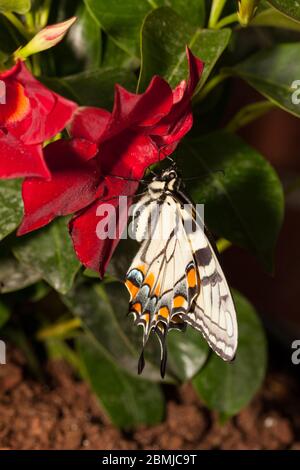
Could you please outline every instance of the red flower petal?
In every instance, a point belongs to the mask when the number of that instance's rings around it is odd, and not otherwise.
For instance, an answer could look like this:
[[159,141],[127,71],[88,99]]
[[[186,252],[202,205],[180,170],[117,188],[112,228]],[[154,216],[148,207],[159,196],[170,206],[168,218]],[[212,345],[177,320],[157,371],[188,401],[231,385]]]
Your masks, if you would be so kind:
[[25,215],[18,231],[18,235],[22,235],[26,233],[39,228],[47,224],[57,216],[70,214],[79,210],[87,206],[99,196],[98,187],[101,180],[101,175],[95,158],[86,162],[86,154],[81,155],[80,150],[81,145],[77,145],[72,142],[60,140],[49,145],[45,149],[45,157],[53,178],[49,181],[36,178],[28,178],[24,181],[22,194],[23,198]]
[[[19,138],[28,145],[40,143],[53,137],[66,126],[77,106],[75,103],[60,96],[47,88],[38,81],[33,76],[27,69],[23,62],[19,62],[10,73],[7,72],[1,75],[5,80],[6,85],[9,89],[12,80],[16,81],[23,87],[25,98],[22,93],[18,93],[17,114],[17,119],[6,122],[5,127],[14,135]],[[26,100],[29,100],[30,106],[30,113],[23,113]]]
[[73,136],[82,138],[88,140],[92,142],[99,143],[104,132],[110,117],[111,113],[103,109],[94,107],[81,107],[76,110],[73,116],[72,120],[70,124],[70,132]]
[[127,130],[122,133],[117,138],[109,140],[100,145],[99,153],[97,158],[101,167],[102,174],[107,175],[115,175],[123,177],[129,177],[139,179],[143,176],[144,172],[148,166],[159,160],[157,147],[149,136],[144,135],[133,131]]
[[[113,253],[119,241],[120,236],[127,224],[127,210],[132,198],[128,198],[126,204],[120,208],[119,203],[119,199],[114,197],[115,191],[109,191],[106,195],[104,201],[96,201],[87,209],[83,211],[72,219],[69,226],[71,235],[76,253],[82,264],[89,268],[100,272],[100,276],[103,276]],[[110,204],[111,209],[116,209],[116,217],[109,218],[113,224],[116,219],[116,236],[112,239],[109,238],[101,239],[97,236],[98,225],[106,216],[106,206],[103,204]],[[136,192],[138,186],[138,182],[133,182],[123,181],[118,183],[119,195],[130,196]],[[111,180],[109,183],[112,187],[114,183]],[[102,215],[98,215],[100,210]]]
[[141,94],[134,94],[129,92],[119,85],[116,85],[115,92],[114,106],[111,119],[103,136],[102,140],[108,139],[118,134],[127,128],[131,128],[137,126],[152,126],[168,114],[172,107],[173,103],[173,97],[171,88],[166,81],[156,75],[151,81],[146,91]]
[[27,176],[37,176],[47,178],[49,178],[50,175],[43,157],[42,149],[40,145],[25,145],[13,136],[9,134],[8,135],[0,131],[0,157],[1,161],[0,168],[0,178],[15,178]]
[[186,94],[191,98],[194,91],[199,82],[200,79],[204,68],[204,62],[203,62],[195,56],[193,54],[190,49],[186,46],[186,52],[188,60],[189,72],[189,78],[186,91]]

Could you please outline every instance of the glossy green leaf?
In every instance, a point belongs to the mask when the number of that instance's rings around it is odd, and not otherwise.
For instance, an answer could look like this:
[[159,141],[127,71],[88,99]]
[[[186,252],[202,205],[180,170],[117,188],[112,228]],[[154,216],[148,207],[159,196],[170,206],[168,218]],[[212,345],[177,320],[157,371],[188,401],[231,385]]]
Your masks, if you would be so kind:
[[181,381],[185,381],[191,379],[203,366],[208,356],[209,350],[208,345],[199,332],[190,327],[187,327],[186,331],[182,332],[174,330],[169,332],[168,339],[168,366]]
[[259,153],[233,134],[220,131],[201,137],[184,141],[179,150],[179,160],[184,170],[184,176],[193,176],[199,174],[199,182],[194,180],[187,185],[195,203],[205,203],[205,222],[211,231],[253,252],[262,262],[266,268],[271,269],[275,243],[282,223],[284,202],[282,188],[278,177],[273,169]]
[[85,0],[85,3],[99,23],[99,24],[108,35],[111,36],[118,46],[123,49],[131,55],[138,56],[138,40],[139,30],[144,17],[152,8],[151,1],[131,0],[122,1],[116,0]]
[[10,12],[12,11],[20,14],[24,14],[30,10],[31,2],[30,0],[0,0],[0,12]]
[[120,369],[116,364],[107,354],[104,348],[99,345],[94,339],[87,336],[81,336],[77,341],[79,353],[85,369],[85,374],[102,405],[114,424],[120,427],[127,428],[138,425],[152,425],[161,421],[164,413],[164,398],[159,385],[150,382],[142,378],[134,377]]
[[300,43],[289,43],[278,45],[272,48],[263,50],[251,56],[243,62],[237,65],[233,68],[233,72],[245,80],[263,95],[285,110],[299,117],[300,115],[300,105],[293,98],[296,89],[292,86],[295,80],[298,80],[300,76],[300,64],[299,60],[300,50]]
[[131,55],[139,57],[139,33],[145,16],[152,10],[162,6],[172,7],[177,13],[181,15],[191,24],[199,27],[204,24],[205,16],[205,4],[204,0],[191,0],[187,2],[184,0],[128,0],[121,2],[118,0],[84,0],[87,6],[98,21],[103,29],[114,41],[117,45]]
[[44,77],[43,81],[46,85],[70,99],[73,99],[81,105],[88,106],[97,106],[111,109],[113,104],[114,96],[114,89],[116,82],[128,89],[134,91],[136,84],[136,79],[133,73],[127,70],[116,68],[103,68],[84,72],[70,76],[54,79]]
[[117,45],[110,37],[106,35],[103,44],[103,48],[102,67],[107,68],[112,67],[114,68],[118,67],[122,69],[130,70],[135,71],[140,67],[140,61],[138,57],[133,56],[129,54]]
[[53,222],[49,225],[31,235],[22,237],[17,245],[13,249],[14,254],[21,263],[32,268],[57,291],[64,294],[71,288],[76,274],[79,269],[80,264],[76,257],[68,231],[67,222],[66,218],[60,218]]
[[23,210],[23,206],[21,192],[21,182],[18,180],[1,180],[0,183],[0,240],[1,240],[16,229],[20,222],[22,218]]
[[300,3],[296,0],[268,0],[270,4],[284,14],[300,22]]
[[238,348],[235,360],[228,364],[215,354],[213,354],[206,365],[193,380],[193,384],[195,388],[210,409],[218,410],[223,419],[236,414],[249,403],[262,384],[265,374],[267,358],[266,347],[266,340],[262,326],[252,305],[240,294],[235,291],[234,296],[237,312],[239,332],[239,339]]
[[67,37],[66,42],[68,44],[63,45],[66,50],[66,45],[72,52],[72,58],[78,68],[78,64],[82,64],[81,69],[95,69],[101,65],[102,41],[101,34],[101,30],[98,23],[88,10],[84,4],[80,3],[75,13],[77,20],[70,30]]
[[252,20],[249,26],[263,26],[281,28],[288,29],[296,31],[300,31],[300,23],[284,15],[279,11],[273,8],[269,8],[262,11],[255,16]]
[[28,266],[23,265],[12,256],[7,247],[3,247],[1,243],[2,247],[0,251],[0,293],[7,293],[16,291],[22,289],[31,285],[41,279],[40,274],[32,268]]
[[10,311],[6,304],[1,301],[0,302],[0,328],[2,328],[8,320],[10,316]]
[[204,61],[205,65],[200,84],[200,88],[204,84],[217,61],[227,46],[230,38],[231,33],[229,29],[216,30],[208,30],[193,26],[171,9],[167,7],[162,7],[148,14],[144,22],[141,34],[141,38],[142,63],[138,87],[141,92],[147,87],[153,75],[157,74],[165,78],[173,88],[177,84],[182,80],[187,78],[188,74],[185,46],[188,45],[194,54]]
[[205,0],[188,0],[190,1],[182,0],[160,0],[157,4],[157,6],[166,6],[170,7],[191,24],[197,27],[203,27],[205,23],[205,18],[206,14],[205,9],[206,8],[205,4]]

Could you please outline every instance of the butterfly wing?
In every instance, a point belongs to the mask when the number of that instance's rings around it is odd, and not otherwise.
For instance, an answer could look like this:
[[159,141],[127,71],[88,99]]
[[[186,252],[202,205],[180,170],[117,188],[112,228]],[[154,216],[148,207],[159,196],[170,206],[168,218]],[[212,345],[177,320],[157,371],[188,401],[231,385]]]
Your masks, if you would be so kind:
[[[136,230],[135,232],[140,242],[147,234],[147,238],[142,241],[141,246],[127,273],[126,284],[131,296],[129,310],[134,316],[136,325],[142,325],[144,330],[143,339],[143,347],[144,347],[152,330],[156,332],[161,345],[162,360],[161,371],[163,376],[166,362],[166,335],[170,328],[182,329],[186,326],[181,316],[188,312],[198,291],[196,267],[189,241],[185,233],[181,218],[178,210],[177,203],[172,196],[166,196],[161,204],[144,199],[143,206],[137,206]],[[144,365],[143,357],[141,356],[139,370]]]
[[[226,361],[233,359],[236,351],[238,334],[235,309],[228,285],[215,253],[198,220],[182,204],[182,200],[167,194],[160,203],[146,196],[136,208],[136,226],[135,231],[137,240],[142,242],[140,248],[127,273],[126,284],[130,294],[130,311],[134,316],[136,325],[143,325],[143,350],[153,329],[157,333],[161,346],[161,374],[164,375],[166,362],[166,335],[171,328],[182,329],[188,324],[201,332],[213,350]],[[139,363],[139,373],[144,367],[143,351]],[[193,230],[185,228],[193,226]]]
[[[238,331],[235,308],[230,290],[225,277],[214,250],[206,235],[202,224],[197,221],[194,214],[193,219],[195,231],[188,233],[189,241],[193,251],[200,281],[200,288],[197,296],[190,311],[185,317],[185,321],[193,327],[201,332],[210,346],[223,360],[228,361],[234,359],[237,347]],[[186,209],[181,207],[180,209],[183,220],[187,223],[191,216]]]

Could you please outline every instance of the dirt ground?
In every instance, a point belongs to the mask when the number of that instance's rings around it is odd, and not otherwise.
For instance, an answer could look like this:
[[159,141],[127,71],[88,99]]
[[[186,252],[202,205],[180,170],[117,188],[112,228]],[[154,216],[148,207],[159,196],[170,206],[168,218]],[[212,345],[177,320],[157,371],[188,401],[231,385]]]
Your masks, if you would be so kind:
[[139,449],[296,449],[300,449],[300,410],[299,406],[300,382],[287,372],[277,371],[269,372],[262,390],[249,406],[236,417],[222,427],[217,422],[215,414],[208,411],[199,400],[190,385],[185,385],[179,391],[167,388],[167,411],[164,423],[149,428],[143,427],[131,432],[122,432],[111,425],[86,384],[76,379],[68,365],[61,362],[52,362],[47,365],[48,382],[47,386],[36,381],[29,376],[24,358],[18,350],[10,351],[8,363],[5,367],[0,366],[0,449]]

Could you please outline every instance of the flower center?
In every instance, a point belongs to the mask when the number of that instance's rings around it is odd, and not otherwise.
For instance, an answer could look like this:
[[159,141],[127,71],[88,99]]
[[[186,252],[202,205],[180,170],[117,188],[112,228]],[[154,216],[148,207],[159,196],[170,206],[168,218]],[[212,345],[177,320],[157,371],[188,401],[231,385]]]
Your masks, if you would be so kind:
[[22,120],[28,113],[30,109],[30,103],[28,98],[25,94],[25,90],[21,83],[15,81],[11,81],[5,84],[5,103],[0,105],[0,125],[4,126],[9,124],[13,124],[18,122]]

